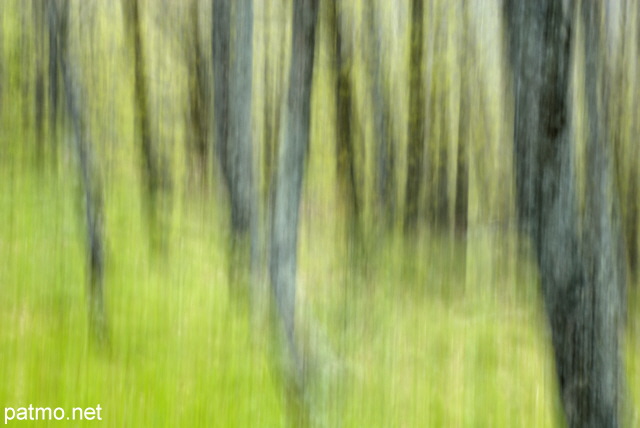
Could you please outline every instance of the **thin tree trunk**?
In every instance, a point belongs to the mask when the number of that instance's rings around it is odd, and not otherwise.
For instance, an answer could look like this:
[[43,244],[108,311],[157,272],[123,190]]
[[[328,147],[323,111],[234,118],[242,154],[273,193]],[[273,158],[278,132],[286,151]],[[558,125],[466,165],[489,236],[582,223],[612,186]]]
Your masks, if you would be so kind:
[[189,66],[189,121],[191,129],[189,140],[191,167],[197,182],[202,188],[206,185],[209,174],[209,166],[210,158],[208,136],[208,119],[207,91],[205,59],[200,39],[199,10],[199,0],[193,0],[190,6],[191,38],[191,49],[186,54]]
[[468,58],[474,58],[472,42],[469,36],[470,29],[469,8],[466,0],[462,0],[462,28],[460,62],[460,83],[457,154],[457,165],[455,189],[454,224],[456,235],[461,238],[466,238],[468,223],[468,161],[467,156],[468,148],[471,142],[470,137],[471,118],[470,111],[470,96],[471,92],[469,87],[470,75],[468,68],[469,63]]
[[95,158],[86,120],[83,116],[84,91],[78,66],[70,52],[69,14],[69,6],[66,0],[62,0],[56,5],[51,6],[59,8],[56,12],[60,35],[59,64],[64,84],[67,108],[74,136],[74,147],[79,165],[84,201],[87,241],[87,255],[89,267],[88,302],[90,331],[97,340],[99,344],[104,345],[108,343],[108,329],[104,299],[104,271],[103,216],[101,185],[96,171]]
[[346,206],[348,230],[352,240],[361,238],[360,223],[361,212],[356,179],[355,151],[352,124],[355,115],[352,100],[353,92],[352,81],[353,51],[352,44],[349,40],[345,40],[344,26],[338,0],[332,0],[329,11],[329,30],[334,38],[335,72],[336,132],[336,162],[338,183],[342,198]]
[[371,92],[374,126],[375,152],[375,184],[377,209],[380,215],[382,225],[389,230],[395,220],[396,200],[396,183],[395,160],[396,144],[391,125],[392,118],[388,92],[385,88],[383,62],[382,33],[378,7],[373,0],[365,8],[365,20],[367,27],[367,35],[366,39],[369,43],[365,55],[370,77],[370,94]]
[[423,56],[423,23],[424,17],[423,0],[412,0],[411,9],[412,20],[411,25],[410,70],[409,118],[408,133],[407,174],[405,192],[404,233],[411,233],[416,227],[418,215],[418,206],[421,190],[421,182],[423,175],[424,135],[424,108],[425,100],[422,70]]
[[134,72],[135,80],[134,85],[135,91],[136,135],[139,135],[142,160],[143,182],[145,186],[145,203],[146,216],[150,226],[151,243],[155,242],[157,230],[160,192],[168,187],[168,178],[161,166],[157,148],[154,144],[151,130],[150,111],[147,64],[143,42],[141,9],[140,0],[131,0],[127,6],[128,10],[129,31],[132,38],[134,53]]
[[49,45],[48,56],[48,80],[49,114],[51,140],[52,142],[56,140],[59,105],[59,81],[58,54],[60,40],[59,39],[58,19],[56,9],[55,0],[50,0],[46,2],[47,6],[47,25]]

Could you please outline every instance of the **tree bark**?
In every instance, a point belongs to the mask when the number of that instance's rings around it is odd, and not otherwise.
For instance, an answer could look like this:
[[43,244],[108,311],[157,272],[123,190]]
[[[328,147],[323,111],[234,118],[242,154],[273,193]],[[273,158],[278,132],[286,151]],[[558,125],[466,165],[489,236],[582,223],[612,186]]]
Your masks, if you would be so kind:
[[206,75],[205,59],[200,38],[199,11],[199,0],[193,0],[190,6],[191,42],[185,54],[188,62],[189,76],[189,104],[188,119],[190,124],[189,145],[189,153],[192,172],[196,181],[204,189],[209,175],[209,167],[210,158],[208,136],[209,126],[208,105],[207,101],[208,89]]
[[346,206],[346,214],[348,225],[348,230],[351,240],[356,240],[361,237],[360,224],[361,211],[356,176],[356,164],[352,122],[355,116],[353,103],[352,68],[354,59],[352,42],[344,35],[344,24],[340,9],[340,2],[333,0],[330,5],[329,12],[329,32],[333,35],[334,47],[335,81],[336,123],[336,163],[338,186],[343,200]]
[[384,77],[383,46],[382,33],[378,7],[372,0],[365,8],[365,18],[368,44],[365,56],[370,77],[370,91],[372,103],[374,125],[375,153],[375,183],[377,208],[382,225],[387,229],[391,228],[395,219],[396,203],[396,176],[395,167],[396,143],[391,124],[392,118],[388,91],[385,87]]
[[275,184],[270,242],[270,264],[269,269],[272,292],[280,322],[280,328],[285,338],[287,361],[285,372],[298,397],[304,401],[303,363],[295,338],[295,311],[298,231],[300,202],[305,161],[308,150],[310,134],[311,94],[315,47],[315,34],[318,11],[318,0],[294,0],[293,12],[292,50],[287,101],[282,121]]
[[236,2],[233,8],[228,0],[214,0],[213,19],[214,96],[216,124],[217,148],[231,203],[231,221],[233,233],[237,235],[244,235],[248,233],[252,223],[253,198],[252,121],[252,63],[253,5],[252,0],[243,0]]
[[[619,320],[622,308],[620,291],[624,280],[614,255],[619,247],[611,202],[616,199],[608,177],[610,173],[602,149],[589,142],[588,168],[593,177],[588,183],[590,195],[587,205],[587,233],[582,248],[578,231],[574,161],[568,94],[573,27],[573,1],[561,2],[549,0],[538,2],[522,2],[511,0],[504,3],[509,37],[509,54],[514,74],[515,111],[514,146],[517,203],[520,227],[531,236],[538,264],[545,306],[552,336],[556,369],[565,416],[569,427],[614,427],[620,424],[618,414],[620,389]],[[587,55],[587,94],[591,125],[590,138],[603,145],[606,134],[598,123],[603,119],[594,109],[594,67],[597,61]],[[598,25],[590,17],[587,31],[598,31]],[[593,35],[587,35],[588,50],[595,49]]]
[[421,190],[421,181],[423,176],[424,132],[424,108],[425,100],[422,70],[423,60],[423,23],[424,17],[423,0],[412,0],[411,7],[412,20],[411,25],[410,70],[409,118],[408,133],[407,174],[405,190],[404,225],[404,233],[411,233],[416,227],[418,215],[418,207]]
[[90,331],[100,345],[106,345],[108,341],[108,329],[104,299],[104,255],[103,232],[103,213],[101,184],[96,169],[96,163],[88,126],[82,112],[85,95],[79,68],[70,51],[69,15],[70,10],[67,0],[62,0],[51,6],[57,9],[53,11],[57,17],[60,45],[58,62],[62,75],[64,86],[67,110],[74,135],[74,148],[79,166],[84,201],[89,275],[88,294],[88,304]]

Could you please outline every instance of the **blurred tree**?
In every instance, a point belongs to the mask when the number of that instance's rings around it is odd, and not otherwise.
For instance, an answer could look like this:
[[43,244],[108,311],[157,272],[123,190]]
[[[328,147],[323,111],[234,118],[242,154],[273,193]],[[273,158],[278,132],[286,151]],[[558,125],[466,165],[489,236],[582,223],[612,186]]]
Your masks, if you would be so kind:
[[[253,5],[252,0],[241,0],[232,4],[229,0],[213,0],[213,52],[214,98],[216,147],[231,205],[231,282],[235,282],[236,267],[251,266],[252,270],[256,270],[258,240],[257,233],[257,198],[255,194],[252,133],[252,117]],[[242,262],[248,253],[251,257],[248,263]]]
[[397,144],[392,125],[392,116],[389,91],[385,84],[386,70],[384,66],[383,55],[383,41],[380,6],[376,2],[372,1],[364,6],[364,21],[366,25],[366,38],[367,44],[364,54],[370,81],[369,90],[372,101],[374,129],[375,163],[375,176],[376,210],[382,225],[386,230],[393,226],[395,219],[397,201],[396,176],[396,158]]
[[[468,224],[468,198],[469,188],[468,165],[468,148],[471,142],[471,91],[469,82],[475,66],[474,49],[471,42],[470,31],[471,20],[469,14],[469,6],[467,0],[462,0],[460,6],[461,24],[460,33],[460,46],[458,55],[460,76],[458,125],[455,185],[454,231],[457,238],[466,240]],[[461,269],[466,273],[466,247],[461,253]]]
[[86,117],[84,116],[86,91],[83,86],[81,67],[78,61],[71,52],[70,41],[70,9],[68,0],[58,0],[50,5],[56,17],[56,28],[59,32],[55,37],[59,37],[58,63],[62,74],[67,110],[73,134],[74,148],[80,170],[84,203],[86,228],[88,268],[89,272],[88,297],[90,331],[100,345],[108,345],[108,329],[104,299],[104,254],[102,189],[96,165],[96,161]]
[[425,111],[424,113],[425,104],[424,85],[422,69],[423,59],[423,40],[424,36],[423,27],[424,13],[423,0],[412,0],[411,5],[410,54],[409,109],[407,167],[407,175],[405,189],[404,230],[406,234],[412,233],[416,226],[418,215],[418,203],[420,196],[423,171],[424,141],[425,136],[424,127]]
[[48,53],[48,81],[49,121],[51,128],[52,139],[53,143],[57,132],[58,114],[60,108],[59,103],[59,80],[58,55],[60,40],[59,41],[58,17],[56,11],[55,0],[45,1],[47,12],[47,25],[49,46]]
[[272,210],[272,226],[270,232],[270,280],[281,332],[284,338],[285,372],[287,388],[292,394],[294,407],[303,409],[294,417],[299,420],[293,421],[295,426],[304,426],[306,418],[305,388],[303,376],[303,362],[295,338],[295,317],[297,254],[299,214],[304,167],[310,139],[311,94],[314,65],[316,23],[318,14],[318,0],[295,0],[293,8],[293,28],[291,46],[291,59],[288,94],[279,139],[277,172],[275,178]]
[[285,57],[285,49],[280,45],[284,44],[284,36],[280,24],[283,5],[268,1],[264,6],[267,17],[265,24],[265,42],[264,49],[267,53],[264,64],[264,86],[265,106],[263,110],[264,116],[264,143],[263,170],[264,190],[263,199],[266,206],[270,197],[277,153],[278,139],[281,116],[283,93],[283,73],[277,72],[284,67]]
[[189,76],[188,91],[189,102],[188,111],[188,121],[190,128],[188,139],[189,156],[191,156],[190,169],[192,173],[199,177],[199,185],[204,186],[207,180],[210,160],[209,137],[209,119],[208,92],[206,61],[200,37],[200,30],[199,17],[200,13],[199,0],[192,0],[189,6],[190,38],[190,43],[185,53],[187,58],[187,64]]
[[602,113],[595,105],[605,100],[598,91],[600,28],[596,13],[599,3],[586,2],[584,12],[586,34],[586,89],[589,114],[588,161],[589,168],[587,218],[585,246],[579,246],[573,147],[570,127],[569,80],[572,40],[574,33],[574,1],[558,2],[550,0],[538,2],[522,2],[511,0],[504,3],[508,34],[508,49],[514,76],[515,107],[514,146],[518,217],[521,227],[531,236],[539,268],[545,307],[550,325],[557,373],[565,416],[570,427],[619,426],[618,414],[620,389],[619,324],[622,308],[621,290],[624,280],[616,255],[619,239],[616,229],[615,212],[610,210],[615,197],[606,150],[606,136]]
[[352,122],[356,117],[353,104],[352,69],[354,61],[353,48],[350,38],[345,31],[345,25],[340,7],[341,1],[332,0],[328,12],[329,33],[333,36],[334,46],[336,121],[336,166],[339,191],[346,207],[346,216],[348,224],[349,242],[358,241],[361,237],[361,214],[360,201],[356,179],[356,163]]
[[169,188],[169,180],[168,173],[160,166],[164,163],[160,158],[157,147],[153,140],[151,127],[148,79],[147,63],[144,49],[141,9],[140,0],[124,0],[123,8],[128,36],[134,51],[134,88],[136,139],[140,137],[140,146],[142,158],[142,178],[145,188],[143,193],[144,197],[146,216],[150,230],[150,239],[153,244],[157,235],[158,217],[160,192]]
[[585,308],[584,320],[588,328],[584,346],[594,354],[582,361],[573,362],[582,378],[590,379],[591,386],[582,391],[582,402],[574,410],[575,416],[568,412],[570,422],[574,417],[580,422],[579,426],[619,426],[621,422],[618,412],[622,403],[621,395],[622,389],[621,328],[626,305],[626,270],[617,190],[614,180],[611,123],[609,112],[610,83],[608,77],[607,33],[608,28],[601,28],[609,11],[609,2],[584,2],[581,7],[584,32],[585,78],[587,138],[586,145],[586,217],[584,231],[584,252],[588,283],[587,300],[593,306]]
[[41,167],[44,160],[45,143],[44,139],[45,93],[45,74],[46,72],[44,59],[45,55],[45,45],[47,41],[45,19],[47,6],[45,0],[32,0],[32,4],[35,33],[35,55],[36,63],[35,67],[36,75],[34,103],[36,136],[36,159]]

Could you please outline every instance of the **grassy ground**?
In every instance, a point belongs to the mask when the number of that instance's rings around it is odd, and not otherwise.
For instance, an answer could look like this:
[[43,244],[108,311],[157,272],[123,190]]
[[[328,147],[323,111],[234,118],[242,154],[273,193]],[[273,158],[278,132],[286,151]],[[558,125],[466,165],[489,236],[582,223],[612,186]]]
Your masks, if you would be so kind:
[[[272,427],[285,425],[285,404],[262,328],[252,329],[246,311],[229,301],[226,275],[223,224],[214,201],[178,203],[166,220],[168,234],[163,252],[151,254],[131,180],[116,180],[107,190],[108,271],[106,285],[112,344],[109,353],[94,349],[88,339],[84,286],[83,232],[74,183],[59,173],[31,171],[27,168],[4,168],[0,182],[0,326],[0,402],[2,406],[83,407],[101,405],[104,426],[249,426]],[[460,251],[436,237],[423,236],[412,250],[392,242],[370,254],[370,263],[349,264],[345,248],[336,237],[340,227],[321,228],[323,221],[307,200],[301,234],[300,317],[313,315],[340,364],[321,400],[330,425],[339,420],[344,426],[553,426],[555,387],[547,338],[532,269],[515,262],[504,237],[497,238],[487,234],[470,238],[465,271],[459,264]],[[631,403],[638,402],[638,342],[634,332],[627,342],[628,378]],[[637,310],[629,313],[630,331],[637,331]],[[637,412],[632,414],[633,425],[638,423]],[[61,421],[38,424],[66,425]]]

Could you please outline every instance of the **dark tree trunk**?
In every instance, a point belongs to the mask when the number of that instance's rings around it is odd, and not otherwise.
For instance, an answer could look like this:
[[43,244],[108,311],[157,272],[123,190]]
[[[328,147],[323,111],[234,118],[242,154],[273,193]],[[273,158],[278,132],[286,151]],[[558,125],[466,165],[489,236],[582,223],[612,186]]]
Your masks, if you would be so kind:
[[449,138],[448,105],[448,94],[440,93],[441,98],[439,111],[440,127],[440,133],[437,151],[432,158],[434,161],[429,164],[435,169],[435,174],[433,178],[435,184],[432,188],[436,191],[427,202],[432,205],[433,221],[433,225],[437,230],[444,231],[448,230],[450,224],[449,215],[449,191],[448,174]]
[[407,173],[405,190],[404,225],[405,233],[410,233],[415,229],[418,216],[418,207],[421,190],[421,181],[423,177],[424,131],[424,108],[425,104],[424,85],[422,69],[423,59],[423,21],[424,17],[423,0],[412,0],[411,7],[412,22],[411,23],[410,72],[409,117],[408,134]]
[[48,56],[48,85],[50,133],[52,134],[51,140],[55,142],[55,138],[57,131],[57,126],[59,106],[59,82],[58,53],[60,41],[59,39],[58,18],[56,11],[55,0],[46,1],[47,7],[47,25],[49,45]]
[[188,140],[189,144],[190,167],[196,181],[201,187],[205,187],[209,174],[209,166],[210,158],[208,136],[208,121],[207,84],[205,59],[200,38],[199,11],[199,0],[193,0],[190,6],[191,38],[190,48],[186,53],[189,72],[189,105],[188,120],[191,128]]
[[[522,2],[512,0],[504,3],[509,35],[509,54],[514,73],[515,111],[514,139],[515,151],[516,195],[520,226],[531,235],[539,268],[545,306],[551,331],[557,373],[565,416],[570,427],[614,427],[619,425],[619,318],[622,311],[620,289],[624,281],[613,253],[619,248],[610,205],[604,201],[615,196],[605,177],[610,175],[602,150],[590,143],[589,173],[605,183],[589,182],[590,199],[587,205],[587,228],[595,229],[586,233],[585,244],[581,249],[578,233],[573,145],[571,140],[569,98],[568,94],[573,26],[573,2],[558,2],[550,0],[538,2]],[[597,138],[602,145],[605,134],[602,129],[591,129],[589,138]],[[597,111],[590,111],[589,122],[602,120]],[[587,75],[596,78],[591,67],[587,58]],[[592,90],[594,82],[587,78],[587,93]],[[598,31],[598,25],[592,22],[590,31]],[[592,105],[593,95],[587,94],[588,104]]]
[[74,147],[80,169],[80,176],[82,185],[87,232],[87,252],[89,275],[88,297],[90,330],[100,345],[108,344],[108,330],[104,298],[104,259],[102,194],[101,185],[96,169],[96,162],[86,120],[83,116],[84,102],[84,89],[78,64],[74,60],[69,48],[70,41],[69,28],[69,6],[66,0],[62,0],[58,4],[50,6],[58,9],[53,11],[57,16],[60,45],[58,62],[62,75],[64,86],[67,109],[74,136]]
[[212,7],[212,24],[213,28],[212,35],[212,47],[214,90],[214,125],[216,154],[218,158],[226,188],[230,189],[230,173],[228,169],[227,154],[229,127],[229,79],[230,31],[230,5],[229,0],[213,0]]
[[144,189],[146,217],[149,225],[151,242],[154,243],[158,232],[157,228],[160,192],[169,186],[169,180],[167,174],[163,170],[157,147],[153,140],[151,128],[150,109],[147,64],[145,57],[142,29],[141,5],[139,0],[128,0],[124,6],[128,30],[134,48],[134,89],[136,138],[140,138],[140,143]]
[[293,8],[293,22],[291,59],[288,94],[282,122],[278,155],[278,163],[275,183],[270,242],[270,279],[274,300],[286,346],[287,364],[284,370],[299,400],[304,400],[303,362],[295,339],[295,316],[297,253],[299,214],[304,167],[309,144],[310,132],[311,94],[315,47],[315,34],[318,11],[318,0],[295,0]]
[[396,144],[393,133],[391,123],[392,118],[388,92],[385,87],[384,78],[381,27],[379,15],[375,2],[371,1],[365,8],[365,20],[367,27],[367,50],[364,56],[367,60],[367,66],[370,76],[370,90],[372,101],[375,147],[375,181],[376,203],[382,225],[388,229],[392,226],[395,219],[396,202],[396,181],[395,162]]
[[466,238],[468,223],[468,186],[469,182],[468,173],[468,148],[471,142],[471,118],[470,109],[471,99],[469,65],[475,63],[474,47],[470,36],[470,14],[468,1],[462,0],[462,12],[461,47],[460,60],[460,82],[457,155],[457,165],[455,187],[454,226],[456,234],[459,238]]
[[355,152],[352,123],[355,116],[353,109],[352,97],[353,93],[352,80],[353,50],[351,41],[345,39],[343,32],[344,25],[338,1],[332,0],[329,10],[329,31],[334,36],[336,123],[336,161],[338,185],[343,200],[345,204],[348,224],[348,230],[351,238],[360,238],[360,207],[356,177]]
[[580,426],[616,426],[621,422],[618,416],[621,404],[622,360],[621,336],[626,302],[626,276],[623,243],[616,186],[613,179],[614,175],[608,116],[607,66],[603,50],[608,45],[600,24],[605,5],[601,2],[584,2],[582,6],[585,58],[585,86],[588,132],[586,148],[587,184],[584,248],[585,261],[593,304],[588,320],[593,323],[591,336],[588,344],[594,352],[585,371],[592,387],[585,395],[583,405],[589,412],[580,407],[576,409],[577,421],[586,421]]
[[37,161],[40,166],[43,164],[45,155],[44,126],[45,106],[45,64],[44,60],[46,39],[46,27],[45,23],[46,5],[43,0],[33,0],[32,4],[34,17],[36,56],[36,74],[35,95],[34,99],[35,117]]

